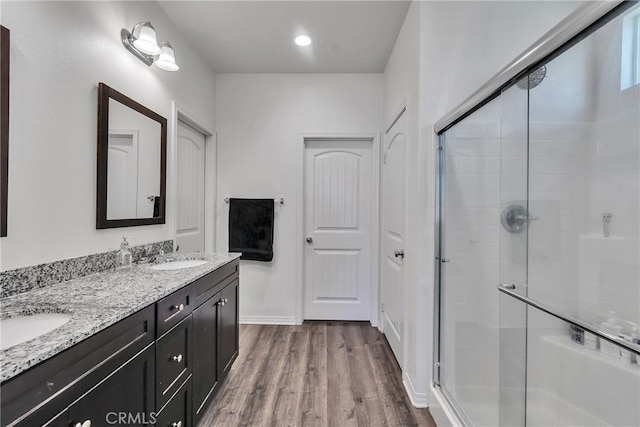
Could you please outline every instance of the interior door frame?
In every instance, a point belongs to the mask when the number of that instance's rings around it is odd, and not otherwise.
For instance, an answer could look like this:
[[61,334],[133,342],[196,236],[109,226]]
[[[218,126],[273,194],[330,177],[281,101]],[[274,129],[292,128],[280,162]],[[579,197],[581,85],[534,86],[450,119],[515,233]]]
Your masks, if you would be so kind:
[[297,252],[296,269],[296,297],[295,318],[296,324],[302,324],[304,317],[303,309],[304,305],[304,271],[305,267],[304,258],[304,250],[305,222],[304,218],[305,206],[304,200],[305,152],[306,142],[310,140],[317,141],[367,141],[371,143],[372,155],[372,172],[371,193],[372,197],[371,222],[371,252],[370,257],[372,278],[370,300],[370,323],[377,328],[379,324],[379,263],[380,229],[380,170],[381,166],[380,148],[381,134],[377,132],[328,133],[302,132],[299,137],[300,145],[299,144],[298,191],[297,218],[296,247]]
[[172,178],[168,184],[167,197],[173,207],[171,211],[173,226],[174,251],[176,250],[177,216],[177,181],[178,175],[177,150],[179,122],[182,122],[198,131],[205,136],[205,166],[204,211],[205,219],[204,230],[205,245],[204,252],[209,253],[216,252],[216,225],[215,220],[217,188],[217,135],[211,122],[205,121],[177,102],[172,101],[172,115],[170,133],[171,139],[168,149],[170,157],[168,174]]

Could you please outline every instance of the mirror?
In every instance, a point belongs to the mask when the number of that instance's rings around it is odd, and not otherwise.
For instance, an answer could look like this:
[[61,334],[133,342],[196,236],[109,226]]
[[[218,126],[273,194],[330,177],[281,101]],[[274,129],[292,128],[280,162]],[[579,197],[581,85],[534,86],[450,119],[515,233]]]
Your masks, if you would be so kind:
[[0,26],[0,237],[7,237],[7,214],[8,192],[8,164],[9,134],[9,63],[10,33],[7,28]]
[[98,89],[98,152],[97,229],[144,225],[165,223],[166,180],[166,150],[167,120],[161,116],[101,82]]

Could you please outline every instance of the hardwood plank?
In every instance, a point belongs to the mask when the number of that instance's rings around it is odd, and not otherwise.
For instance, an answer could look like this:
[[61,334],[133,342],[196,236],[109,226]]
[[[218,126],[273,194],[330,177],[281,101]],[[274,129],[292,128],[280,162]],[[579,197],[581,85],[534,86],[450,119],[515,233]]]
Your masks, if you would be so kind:
[[252,389],[246,396],[245,404],[240,419],[240,425],[265,425],[265,420],[269,419],[273,410],[273,406],[277,389],[277,381],[284,366],[285,356],[285,350],[289,344],[290,334],[285,326],[276,326],[271,346],[267,352],[262,354],[261,360],[258,360],[259,368],[254,378]]
[[365,347],[365,342],[359,323],[351,323],[346,325],[345,332],[347,356],[351,381],[351,393],[355,406],[358,425],[363,426],[386,426],[387,424],[385,415],[379,400],[378,386],[374,379],[372,367],[367,355],[367,351]]
[[352,380],[350,375],[347,357],[347,344],[345,341],[344,329],[345,323],[336,323],[330,322],[327,327],[327,370],[328,374],[327,405],[330,409],[328,412],[328,424],[331,426],[338,426],[345,427],[358,425],[355,413],[356,408],[351,390]]
[[326,323],[304,323],[309,326],[310,341],[308,349],[306,370],[304,375],[304,379],[302,399],[300,405],[300,414],[301,416],[300,425],[305,426],[319,427],[328,425],[327,386],[327,327]]
[[304,374],[306,370],[306,359],[308,355],[310,336],[310,332],[292,332],[289,342],[289,349],[279,378],[277,382],[278,388],[276,393],[273,411],[271,414],[271,426],[293,426],[298,425],[299,413],[303,392]]

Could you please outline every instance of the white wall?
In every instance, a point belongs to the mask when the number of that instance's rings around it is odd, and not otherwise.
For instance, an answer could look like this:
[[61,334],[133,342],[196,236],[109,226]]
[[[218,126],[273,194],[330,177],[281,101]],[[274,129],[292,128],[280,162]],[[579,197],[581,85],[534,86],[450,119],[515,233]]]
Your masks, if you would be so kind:
[[380,132],[382,120],[382,96],[383,82],[381,74],[218,74],[217,79],[216,108],[218,155],[217,248],[222,251],[228,249],[228,206],[224,201],[224,197],[285,197],[285,205],[276,205],[274,258],[271,263],[241,261],[242,279],[240,313],[241,321],[291,323],[295,321],[296,287],[300,287],[297,276],[297,231],[301,217],[300,176],[302,165],[302,134],[307,133],[359,133],[368,134]]
[[[215,76],[213,70],[188,44],[156,2],[2,2],[2,24],[11,30],[11,53],[10,156],[8,216],[8,237],[1,239],[2,251],[1,268],[7,269],[116,249],[123,234],[134,237],[133,245],[174,238],[174,184],[168,179],[167,224],[121,229],[95,230],[97,117],[97,83],[103,82],[155,111],[169,120],[169,136],[168,177],[173,177],[172,100],[188,109],[203,125],[213,130],[215,121]],[[162,40],[171,40],[181,71],[170,73],[147,66],[125,50],[120,40],[120,28],[131,29],[137,22],[151,20]]]

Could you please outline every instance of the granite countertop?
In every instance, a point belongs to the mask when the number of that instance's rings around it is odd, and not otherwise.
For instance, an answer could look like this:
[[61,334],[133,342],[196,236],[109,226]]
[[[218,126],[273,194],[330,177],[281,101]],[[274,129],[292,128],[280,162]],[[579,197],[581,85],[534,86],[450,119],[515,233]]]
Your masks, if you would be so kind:
[[[4,382],[35,365],[69,348],[75,344],[91,336],[226,264],[240,257],[240,253],[227,253],[199,254],[171,254],[161,258],[152,264],[136,265],[129,269],[121,270],[113,269],[18,294],[0,299],[0,312],[2,318],[39,313],[65,313],[71,315],[71,320],[54,330],[24,343],[0,351],[0,382]],[[210,261],[200,266],[175,270],[151,270],[151,265],[167,261],[197,259]]]

